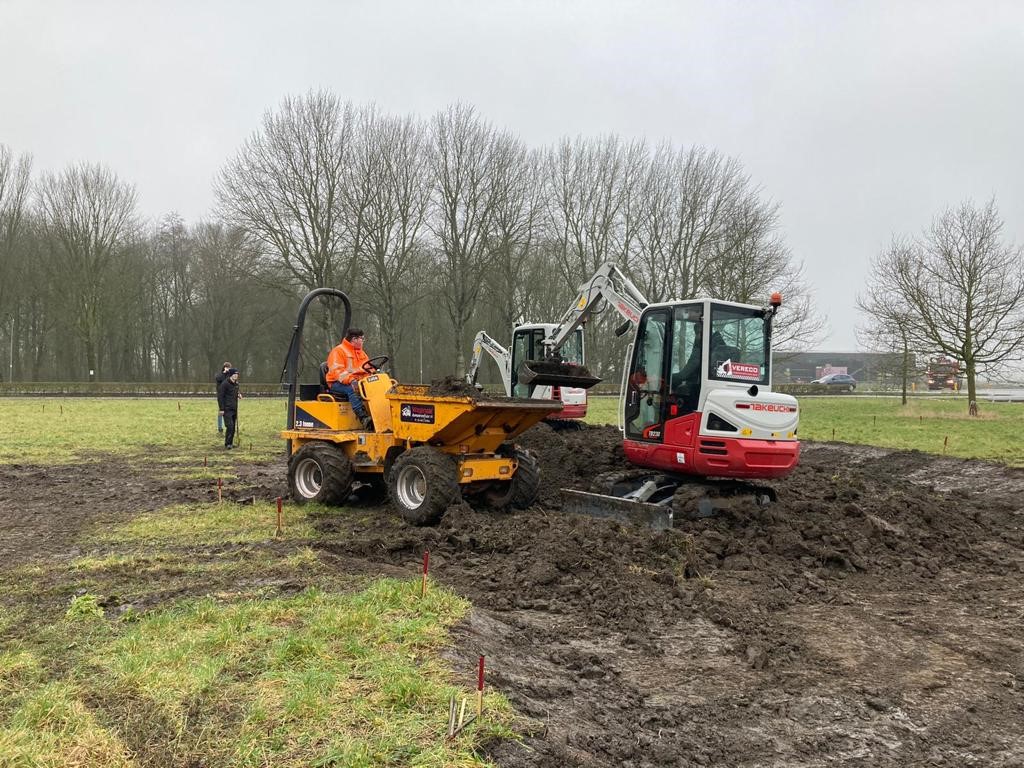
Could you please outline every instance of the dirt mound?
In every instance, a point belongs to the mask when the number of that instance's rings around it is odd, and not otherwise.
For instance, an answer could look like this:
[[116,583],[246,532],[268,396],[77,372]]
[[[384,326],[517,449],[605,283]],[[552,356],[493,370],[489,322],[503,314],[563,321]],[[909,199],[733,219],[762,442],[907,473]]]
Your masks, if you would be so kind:
[[[471,599],[477,609],[461,631],[454,663],[470,666],[478,651],[493,657],[494,681],[540,729],[522,745],[502,744],[493,755],[504,766],[732,765],[815,764],[871,753],[871,765],[903,765],[928,757],[935,765],[962,765],[954,743],[967,739],[980,754],[1024,754],[1012,719],[1023,711],[1015,686],[993,688],[985,679],[1017,680],[1024,660],[1021,641],[1002,636],[1013,610],[995,608],[1001,619],[979,631],[974,601],[1005,601],[1008,582],[1024,573],[1024,545],[1013,495],[1024,488],[1024,478],[1004,469],[1004,495],[942,491],[881,469],[889,464],[934,478],[937,460],[952,474],[978,462],[953,463],[916,453],[887,453],[839,445],[808,446],[794,475],[773,484],[780,500],[766,509],[739,507],[662,532],[560,513],[558,487],[588,488],[597,474],[623,467],[620,434],[609,427],[560,432],[539,424],[519,441],[539,456],[545,475],[538,506],[510,516],[479,512],[464,504],[450,508],[437,528],[409,528],[386,516],[371,520],[343,518],[325,521],[323,547],[340,556],[373,559],[413,571],[424,549],[430,550],[436,576]],[[960,725],[956,739],[943,728],[967,705],[979,713]],[[951,583],[970,585],[962,603],[949,593]]]

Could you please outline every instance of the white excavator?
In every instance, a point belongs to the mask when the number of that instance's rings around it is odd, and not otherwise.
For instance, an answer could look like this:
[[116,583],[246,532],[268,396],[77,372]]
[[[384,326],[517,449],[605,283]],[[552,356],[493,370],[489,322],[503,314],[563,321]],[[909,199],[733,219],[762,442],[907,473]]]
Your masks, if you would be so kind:
[[[622,335],[638,322],[641,312],[648,302],[633,283],[613,263],[605,263],[580,288],[576,298],[558,323],[525,323],[514,326],[511,349],[507,349],[482,330],[476,335],[466,379],[470,385],[476,386],[484,351],[488,353],[497,364],[506,396],[561,400],[563,409],[551,416],[550,420],[582,420],[587,414],[587,389],[595,383],[585,371],[586,362],[583,328],[587,321],[610,306],[621,314],[626,321],[616,331],[616,335]],[[529,381],[522,378],[519,373],[525,361],[534,361],[536,366],[527,373]],[[557,380],[546,383],[542,368],[554,369]]]
[[542,342],[542,357],[521,362],[516,369],[517,383],[523,386],[574,386],[588,388],[597,382],[586,370],[562,360],[560,350],[606,302],[627,318],[615,333],[635,332],[627,351],[620,392],[619,421],[626,457],[637,469],[595,480],[594,492],[566,491],[572,509],[600,516],[622,517],[660,527],[672,526],[673,515],[703,516],[732,505],[734,500],[766,504],[775,498],[771,488],[751,482],[784,477],[799,463],[798,402],[790,395],[772,392],[772,323],[783,301],[776,292],[764,306],[702,298],[649,304],[624,274],[611,263],[606,263],[581,287],[576,300]]

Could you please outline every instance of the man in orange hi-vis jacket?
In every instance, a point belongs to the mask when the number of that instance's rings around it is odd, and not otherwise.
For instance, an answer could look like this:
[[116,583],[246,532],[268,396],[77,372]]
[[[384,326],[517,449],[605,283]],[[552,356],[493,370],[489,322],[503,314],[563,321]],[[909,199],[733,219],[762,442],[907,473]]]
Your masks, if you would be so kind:
[[328,368],[326,378],[330,393],[344,397],[349,401],[356,416],[360,421],[364,429],[372,430],[372,421],[361,398],[356,389],[356,383],[370,374],[362,367],[369,359],[363,348],[365,334],[363,330],[351,327],[346,333],[343,341],[332,349],[327,360]]

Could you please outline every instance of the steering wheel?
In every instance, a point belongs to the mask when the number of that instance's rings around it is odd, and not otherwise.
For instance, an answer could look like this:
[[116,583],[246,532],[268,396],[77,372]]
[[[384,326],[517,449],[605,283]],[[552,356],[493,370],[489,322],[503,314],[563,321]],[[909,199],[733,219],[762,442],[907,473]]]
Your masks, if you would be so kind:
[[389,361],[389,357],[385,355],[378,356],[368,359],[362,366],[363,370],[370,374],[376,373],[379,370]]

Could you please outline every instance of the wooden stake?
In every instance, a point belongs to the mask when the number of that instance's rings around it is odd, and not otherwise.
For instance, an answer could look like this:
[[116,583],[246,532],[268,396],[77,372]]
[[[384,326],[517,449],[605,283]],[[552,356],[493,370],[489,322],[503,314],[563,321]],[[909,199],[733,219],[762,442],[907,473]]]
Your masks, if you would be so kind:
[[425,597],[427,587],[427,583],[429,564],[429,551],[424,551],[421,586],[421,598]]
[[217,483],[218,499],[218,503],[222,503],[223,500],[222,495],[222,478],[218,477]]
[[204,459],[203,464],[204,468],[208,466],[208,457],[204,455]]
[[179,400],[177,403],[177,408],[180,413],[181,410],[181,404]]
[[63,413],[63,407],[61,403],[59,406],[60,411],[60,415],[64,414]]
[[477,707],[477,716],[482,715],[483,701],[484,682],[485,668],[485,657],[480,654],[478,665]]
[[835,428],[833,428],[832,431],[832,439],[834,442],[835,438]]
[[276,501],[277,503],[277,508],[276,519],[277,523],[276,536],[280,537],[283,533],[282,526],[283,521],[282,510],[282,497],[277,497]]
[[458,728],[460,729],[463,727],[465,719],[465,712],[467,700],[464,696],[461,702],[458,719]]
[[948,446],[948,435],[947,434],[944,438],[943,454],[944,452],[945,454]]

